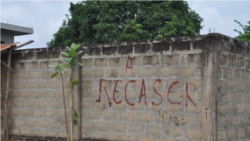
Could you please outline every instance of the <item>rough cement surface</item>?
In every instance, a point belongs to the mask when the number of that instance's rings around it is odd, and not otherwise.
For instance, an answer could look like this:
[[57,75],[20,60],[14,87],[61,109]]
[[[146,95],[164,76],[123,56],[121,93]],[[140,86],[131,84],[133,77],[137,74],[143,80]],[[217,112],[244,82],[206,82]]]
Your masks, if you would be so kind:
[[218,72],[218,92],[217,99],[218,107],[217,111],[218,119],[217,117],[218,127],[218,140],[233,141],[233,140],[250,141],[250,51],[250,44],[245,42],[240,41],[224,36],[218,36],[218,48],[220,49],[220,53],[218,55],[218,64],[219,68],[217,74]]
[[[159,40],[149,40],[134,42],[124,42],[109,44],[96,44],[85,46],[81,46],[79,50],[85,50],[81,55],[81,60],[85,67],[81,67],[81,139],[92,140],[120,140],[153,141],[177,141],[184,140],[197,141],[202,139],[202,126],[201,122],[202,112],[202,77],[204,64],[203,57],[203,41],[206,36],[195,36],[193,37],[185,37],[171,38]],[[60,51],[68,51],[63,47],[59,48],[45,49],[18,50],[13,53],[13,62],[12,67],[14,70],[12,75],[11,84],[12,88],[9,102],[10,112],[10,134],[14,137],[24,137],[54,139],[58,139],[65,138],[65,121],[64,116],[61,83],[59,77],[50,79],[51,74],[55,71],[47,66],[50,64],[55,64],[60,55]],[[66,100],[69,104],[69,77],[65,75],[64,80],[65,91],[67,92]],[[236,59],[237,57],[231,57],[231,53],[220,53],[229,58]],[[245,136],[241,139],[247,139],[247,125],[244,126]],[[4,83],[4,67],[2,67],[1,79]],[[219,131],[223,133],[225,128],[219,128]],[[243,111],[247,117],[247,109]],[[249,58],[242,58],[241,60],[249,60]],[[239,78],[242,78],[242,71]],[[247,79],[243,82],[250,82]],[[235,82],[227,82],[231,84]],[[220,56],[217,58],[224,58]]]

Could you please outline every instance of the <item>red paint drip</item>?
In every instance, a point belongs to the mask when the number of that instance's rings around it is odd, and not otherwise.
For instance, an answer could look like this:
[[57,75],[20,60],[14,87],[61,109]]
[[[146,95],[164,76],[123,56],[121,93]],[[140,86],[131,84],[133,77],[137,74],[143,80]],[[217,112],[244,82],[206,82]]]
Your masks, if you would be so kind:
[[116,80],[116,81],[113,94],[113,99],[116,104],[119,104],[123,101],[119,100],[121,101],[116,101],[115,97],[115,93],[119,93],[120,92],[116,90],[117,84],[119,82],[123,82],[120,80]]
[[145,82],[143,78],[142,80],[142,85],[140,94],[139,101],[138,100],[139,104],[141,102],[141,98],[144,97],[145,103],[145,105],[147,105],[146,98],[146,91]]
[[157,103],[152,102],[152,105],[156,105],[157,106],[161,104],[163,99],[161,95],[156,91],[155,86],[156,81],[157,82],[161,83],[161,79],[157,79],[154,83],[153,86],[153,90],[154,88],[155,93],[161,97],[161,99],[160,103],[156,104]]
[[173,85],[177,85],[175,84],[179,83],[179,81],[176,81],[172,83],[168,90],[167,98],[170,103],[172,104],[176,104],[180,105],[180,102],[174,102],[170,100],[169,95],[171,93],[173,93],[173,91],[170,91]]
[[[133,67],[131,62],[130,55],[129,55],[127,59],[126,68],[126,74],[127,72],[127,68],[128,68],[132,69]],[[130,61],[130,66],[128,66],[128,62]]]
[[192,99],[191,98],[189,94],[188,93],[188,84],[190,84],[194,86],[194,89],[193,94],[195,92],[196,88],[196,87],[193,83],[189,82],[187,83],[186,84],[186,104],[185,105],[187,108],[188,104],[187,99],[189,99],[196,107],[196,105]]
[[127,86],[131,81],[131,83],[135,83],[137,81],[133,80],[131,80],[126,84],[125,89],[125,100],[128,105],[132,106],[136,105],[133,103],[129,103],[127,99],[127,93],[126,92]]
[[[95,101],[97,102],[100,102],[101,101],[101,97],[102,89],[101,90],[102,86],[102,81],[108,82],[110,85],[111,81],[111,80],[100,79],[100,83],[99,92],[99,99]],[[108,93],[105,87],[104,88],[104,89],[108,98],[109,104],[111,107],[111,103],[112,104],[108,95]]]

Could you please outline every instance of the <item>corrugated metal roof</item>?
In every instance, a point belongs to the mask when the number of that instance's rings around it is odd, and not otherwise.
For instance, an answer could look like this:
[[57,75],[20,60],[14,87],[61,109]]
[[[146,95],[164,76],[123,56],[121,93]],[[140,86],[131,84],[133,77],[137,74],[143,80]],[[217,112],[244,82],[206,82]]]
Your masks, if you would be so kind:
[[17,44],[21,44],[18,42],[14,42],[16,43],[5,44],[1,44],[1,51],[0,49],[1,52],[6,49],[10,48],[11,46],[15,46]]

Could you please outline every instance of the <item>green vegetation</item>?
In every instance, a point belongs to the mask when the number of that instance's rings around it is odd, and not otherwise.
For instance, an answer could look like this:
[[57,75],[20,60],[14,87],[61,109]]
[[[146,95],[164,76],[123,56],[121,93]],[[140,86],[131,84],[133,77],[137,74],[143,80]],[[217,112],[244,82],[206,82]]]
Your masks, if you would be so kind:
[[243,26],[239,21],[235,20],[234,21],[240,25],[240,28],[241,26],[243,30],[243,34],[242,32],[235,29],[233,30],[239,34],[239,35],[235,37],[236,39],[248,42],[250,42],[250,25],[250,21],[247,22],[249,25],[245,25]]
[[67,19],[63,21],[63,23],[58,32],[54,34],[54,39],[47,43],[48,47],[53,47],[66,46],[72,43],[82,43],[86,44],[101,43],[105,43],[125,41],[130,41],[150,39],[157,39],[169,37],[184,36],[197,35],[202,28],[201,23],[203,20],[195,11],[191,10],[186,1],[82,1],[75,4],[70,3],[69,11],[72,17],[66,16]]
[[[49,65],[50,67],[54,67],[55,69],[55,73],[51,75],[51,79],[52,78],[56,77],[59,72],[61,76],[62,85],[63,97],[63,98],[65,114],[65,118],[66,122],[65,121],[66,127],[67,141],[69,141],[69,135],[68,130],[66,105],[65,101],[64,90],[63,79],[63,75],[61,74],[68,74],[70,77],[70,109],[71,133],[71,141],[73,141],[73,124],[76,126],[78,124],[77,119],[78,119],[78,115],[74,108],[73,107],[72,101],[73,97],[73,86],[80,84],[81,83],[73,79],[73,70],[75,65],[77,64],[81,66],[85,66],[81,63],[76,61],[78,55],[82,53],[82,51],[78,52],[77,51],[77,50],[80,46],[80,44],[76,44],[72,43],[71,48],[67,47],[69,49],[69,53],[67,52],[61,52],[62,55],[67,56],[62,58],[62,59],[67,62],[66,64],[62,65],[61,66],[58,60],[58,63],[55,65]],[[71,70],[70,74],[69,74],[63,69],[69,68],[70,66]]]

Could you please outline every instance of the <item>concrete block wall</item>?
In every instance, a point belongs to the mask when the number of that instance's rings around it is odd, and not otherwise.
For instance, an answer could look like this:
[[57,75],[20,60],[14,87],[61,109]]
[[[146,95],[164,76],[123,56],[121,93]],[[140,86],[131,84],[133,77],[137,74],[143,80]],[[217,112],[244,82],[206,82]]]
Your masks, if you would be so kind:
[[[85,66],[81,68],[81,108],[80,112],[81,140],[119,140],[142,141],[197,141],[204,140],[208,123],[213,126],[210,130],[215,130],[216,134],[212,136],[211,140],[232,140],[236,139],[245,141],[249,139],[249,93],[249,44],[243,46],[242,52],[226,45],[230,43],[232,39],[220,34],[207,35],[188,37],[180,37],[157,40],[149,40],[134,42],[123,42],[108,44],[97,44],[82,46],[78,49],[83,51],[81,61]],[[9,126],[11,138],[35,139],[60,139],[65,138],[65,125],[62,94],[60,77],[49,79],[54,70],[47,65],[54,64],[61,56],[60,51],[68,51],[63,47],[49,49],[35,49],[14,51],[12,55],[12,66],[14,70],[11,77],[11,90],[9,102]],[[209,56],[209,43],[206,36],[212,36],[216,42],[215,47],[220,51],[214,52],[215,60],[211,67],[220,66],[214,73],[213,79],[219,83],[209,83],[204,78],[207,67],[210,67],[205,56]],[[215,123],[207,119],[206,99],[203,98],[208,96],[215,100],[212,104],[215,108],[210,109]],[[64,78],[67,104],[69,102],[69,77],[65,75]],[[206,93],[203,89],[211,86],[215,91],[211,94]],[[230,60],[232,58],[242,60],[233,65]],[[231,128],[235,133],[235,138],[231,139]],[[1,81],[5,80],[2,66]],[[228,88],[231,83],[236,85],[234,89]],[[234,71],[240,72],[234,77]],[[4,99],[1,97],[2,105]],[[2,122],[1,128],[3,132],[3,126]],[[1,112],[3,116],[3,106]]]
[[[118,49],[116,44],[107,47],[99,45],[96,49],[100,49],[100,55],[96,55],[86,54],[82,56],[82,63],[86,65],[82,70],[82,138],[116,140],[160,141],[193,140],[201,140],[201,111],[202,61],[202,46],[196,44],[201,43],[202,36],[197,38],[183,39],[179,38],[178,41],[169,40],[134,42],[119,45]],[[188,91],[188,98],[186,91]]]
[[[9,97],[8,105],[9,109],[9,131],[10,135],[17,136],[47,137],[65,137],[65,124],[63,104],[62,94],[61,83],[59,76],[53,79],[49,78],[54,71],[53,68],[49,68],[48,65],[55,64],[58,59],[61,53],[57,51],[52,52],[48,52],[42,50],[40,51],[29,50],[22,51],[17,51],[12,54],[12,69],[10,86],[11,86]],[[69,79],[65,74],[64,78],[66,82],[65,84],[66,98],[66,102],[69,103]],[[6,78],[4,72],[2,71],[1,76],[2,83]],[[2,119],[1,132],[3,136],[4,128],[4,124]],[[4,94],[1,95],[2,109],[4,102]],[[1,118],[3,119],[4,111],[5,110],[1,109],[2,114]],[[46,54],[50,54],[47,58]],[[5,89],[5,85],[1,88]]]
[[218,140],[233,141],[233,140],[250,141],[250,51],[250,43],[243,42],[224,36],[220,36],[219,40],[218,45],[221,49],[218,57],[219,67],[218,71],[219,76],[218,85],[218,98],[217,96],[218,104]]
[[[201,59],[202,47],[199,43],[201,42],[202,36],[193,38],[179,38],[164,40],[151,40],[136,42],[130,42],[100,45],[83,46],[80,48],[86,51],[81,56],[84,67],[82,67],[81,76],[82,80],[81,85],[82,107],[81,116],[82,138],[116,140],[177,140],[188,139],[199,140],[201,136],[201,85],[202,81],[201,72],[202,64]],[[47,66],[54,63],[61,56],[59,52],[66,49],[60,48],[56,50],[41,49],[17,51],[13,53],[13,59],[12,91],[10,94],[10,121],[11,119],[10,131],[10,135],[21,136],[52,137],[56,138],[65,137],[65,129],[61,88],[61,83],[59,78],[50,79],[51,74],[53,74],[53,69]],[[69,78],[65,76],[66,86],[66,92],[68,92],[69,85],[68,84]]]

